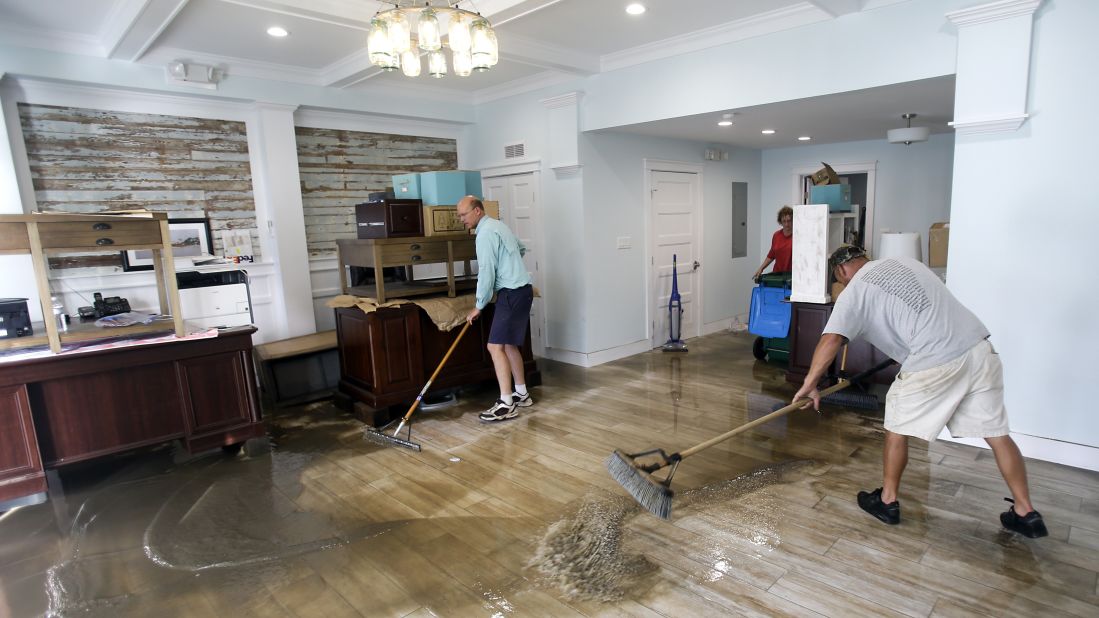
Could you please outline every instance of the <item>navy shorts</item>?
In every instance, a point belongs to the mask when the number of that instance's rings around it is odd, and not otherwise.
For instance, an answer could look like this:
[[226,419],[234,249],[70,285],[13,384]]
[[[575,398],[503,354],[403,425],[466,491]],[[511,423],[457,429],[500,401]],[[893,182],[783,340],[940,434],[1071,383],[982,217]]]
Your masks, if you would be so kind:
[[530,312],[533,300],[533,287],[529,284],[515,289],[502,288],[497,293],[493,319],[487,343],[509,345],[522,346],[525,341]]

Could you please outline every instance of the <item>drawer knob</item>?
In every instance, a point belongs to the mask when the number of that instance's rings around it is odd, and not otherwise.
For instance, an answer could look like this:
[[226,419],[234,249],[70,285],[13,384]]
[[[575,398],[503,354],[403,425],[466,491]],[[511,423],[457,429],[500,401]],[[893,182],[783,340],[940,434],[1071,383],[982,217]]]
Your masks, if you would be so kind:
[[114,241],[110,238],[100,238],[95,241],[96,245],[103,246],[113,245]]
[[95,223],[92,227],[93,230],[98,231],[108,230],[111,229],[111,225],[109,223],[105,223],[99,222],[101,223]]
[[411,245],[410,246],[410,250],[417,250],[421,249],[421,245],[417,244],[413,244]]
[[422,257],[419,255],[412,255],[410,259],[414,262],[422,260]]

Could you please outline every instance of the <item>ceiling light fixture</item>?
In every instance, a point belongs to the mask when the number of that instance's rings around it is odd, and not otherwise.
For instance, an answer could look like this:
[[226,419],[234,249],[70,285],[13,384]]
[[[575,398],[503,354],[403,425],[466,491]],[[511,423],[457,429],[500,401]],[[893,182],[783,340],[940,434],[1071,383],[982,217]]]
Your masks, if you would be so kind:
[[918,116],[914,113],[906,113],[901,115],[907,122],[906,127],[896,129],[892,129],[887,132],[887,138],[890,143],[902,143],[906,145],[916,142],[922,142],[927,141],[931,130],[927,127],[911,127],[911,119]]
[[776,131],[772,129],[764,129],[760,131],[762,132],[761,133],[765,135],[770,135],[775,134]]
[[810,141],[812,137],[808,136],[800,136],[796,139],[798,139],[798,141]]
[[734,125],[732,120],[733,114],[731,113],[722,114],[722,120],[718,121],[718,126],[726,127]]
[[483,72],[496,65],[499,59],[497,39],[489,21],[478,13],[458,8],[459,2],[449,1],[434,7],[431,0],[415,7],[417,0],[399,0],[390,2],[395,8],[380,11],[371,19],[368,37],[368,52],[371,63],[386,71],[401,69],[406,76],[415,77],[421,74],[421,54],[428,55],[428,74],[439,79],[447,74],[447,60],[443,50],[449,47],[454,74],[463,77],[475,72]]
[[625,9],[628,14],[633,15],[638,15],[643,14],[647,10],[645,6],[639,3],[631,3]]
[[280,38],[288,36],[289,32],[285,28],[278,26],[272,26],[267,29],[266,32],[269,36],[273,37]]

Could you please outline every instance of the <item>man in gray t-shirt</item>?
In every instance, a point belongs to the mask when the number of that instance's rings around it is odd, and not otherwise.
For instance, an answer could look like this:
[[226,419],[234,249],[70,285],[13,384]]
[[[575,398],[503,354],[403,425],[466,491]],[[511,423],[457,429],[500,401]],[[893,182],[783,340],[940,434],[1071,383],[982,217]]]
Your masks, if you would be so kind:
[[1003,398],[1002,364],[988,340],[989,333],[980,320],[954,297],[936,275],[918,261],[907,259],[869,261],[861,248],[845,245],[836,250],[828,261],[837,280],[846,286],[837,301],[812,358],[810,370],[793,400],[808,398],[819,411],[820,398],[817,385],[843,345],[854,339],[863,339],[901,364],[901,370],[886,399],[883,486],[872,492],[858,492],[859,506],[888,525],[901,521],[897,491],[907,460],[908,437],[934,440],[945,426],[955,437],[984,438],[992,449],[999,468],[1013,496],[1013,507],[1001,515],[1002,526],[1033,538],[1047,535],[1045,523],[1030,501],[1024,459],[1009,433]]

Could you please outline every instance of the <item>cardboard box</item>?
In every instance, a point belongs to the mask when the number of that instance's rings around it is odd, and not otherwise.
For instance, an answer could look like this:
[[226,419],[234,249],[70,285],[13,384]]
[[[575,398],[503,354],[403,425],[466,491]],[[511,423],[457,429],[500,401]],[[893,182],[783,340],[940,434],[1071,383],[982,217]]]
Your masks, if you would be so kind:
[[481,174],[477,171],[454,171],[424,172],[420,174],[420,193],[425,205],[453,205],[467,195],[472,195],[479,198],[483,196],[482,191]]
[[[465,228],[458,216],[456,206],[423,206],[424,236],[460,233],[464,232]],[[499,201],[482,200],[487,215],[499,220]],[[470,235],[476,232],[469,230]]]
[[840,184],[840,179],[837,174],[830,165],[822,162],[823,168],[814,173],[810,177],[814,185],[825,185]]
[[928,241],[929,248],[928,253],[928,263],[930,267],[947,267],[949,232],[949,222],[938,222],[932,224],[929,230]]
[[391,179],[393,184],[394,197],[400,199],[421,199],[420,178],[420,173],[412,173],[410,174],[393,175]]
[[827,204],[829,207],[829,212],[849,212],[851,209],[851,185],[835,184],[833,185],[820,185],[811,187],[809,203],[814,204]]
[[834,303],[845,288],[844,284],[837,282],[833,282],[831,288],[831,294],[832,300]]

